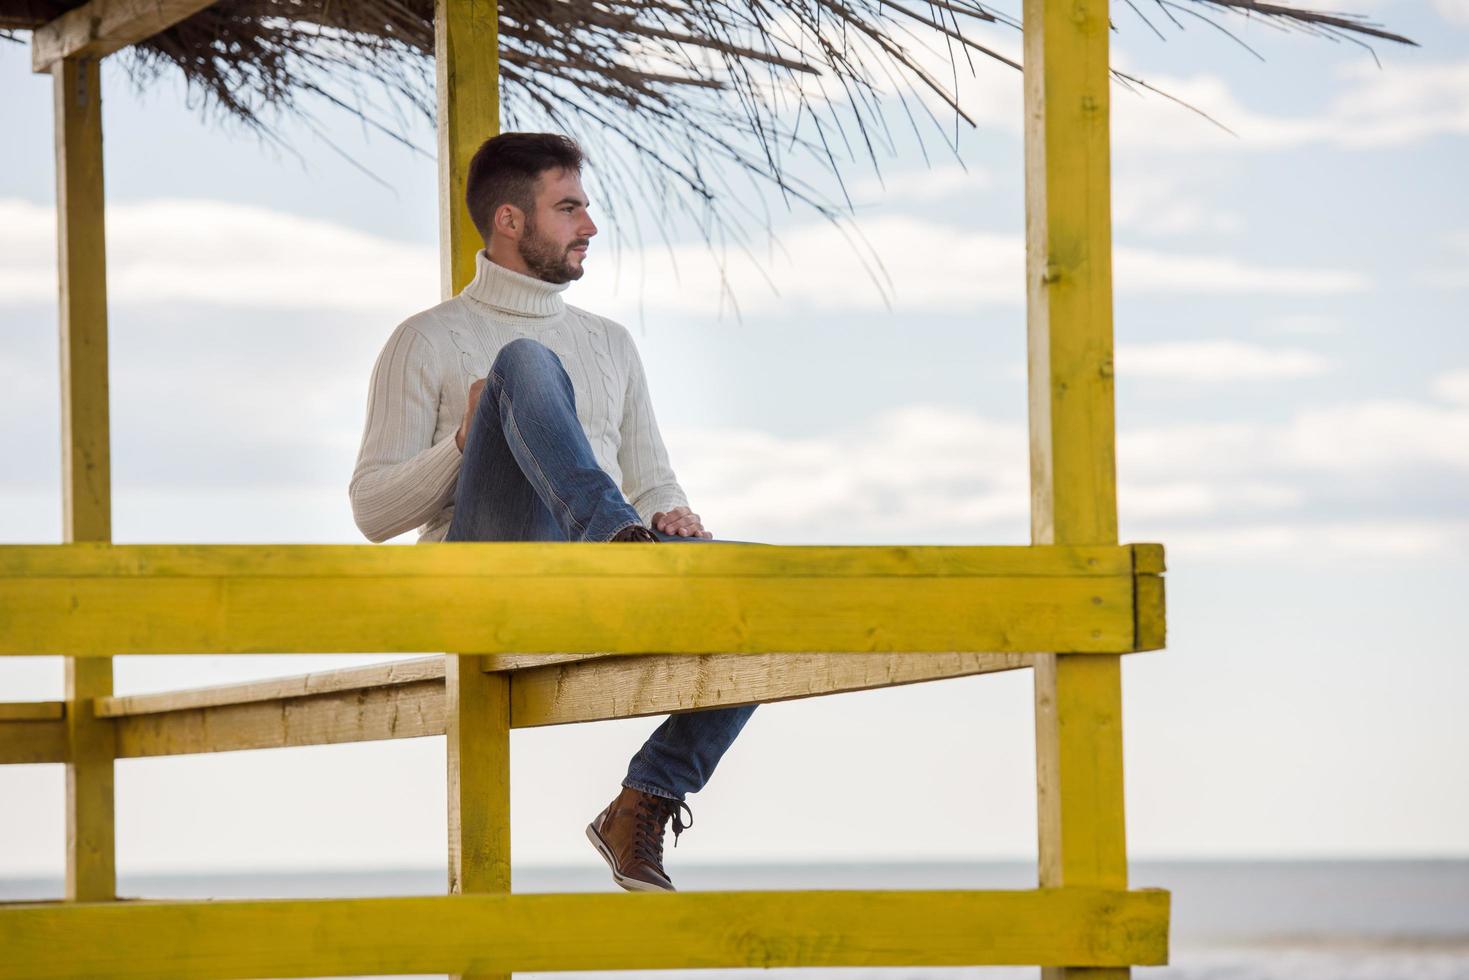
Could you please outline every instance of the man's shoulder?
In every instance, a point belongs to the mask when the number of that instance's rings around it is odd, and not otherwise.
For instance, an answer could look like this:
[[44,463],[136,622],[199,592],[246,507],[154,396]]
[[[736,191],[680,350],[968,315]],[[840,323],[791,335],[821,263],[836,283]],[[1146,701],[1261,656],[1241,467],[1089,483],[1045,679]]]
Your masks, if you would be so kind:
[[410,315],[399,323],[392,333],[390,340],[418,339],[437,349],[447,336],[453,321],[463,315],[462,303],[457,296]]
[[604,331],[614,342],[626,346],[635,346],[633,340],[631,332],[619,322],[610,318],[567,303],[566,308],[568,316],[576,318],[585,326],[591,329]]

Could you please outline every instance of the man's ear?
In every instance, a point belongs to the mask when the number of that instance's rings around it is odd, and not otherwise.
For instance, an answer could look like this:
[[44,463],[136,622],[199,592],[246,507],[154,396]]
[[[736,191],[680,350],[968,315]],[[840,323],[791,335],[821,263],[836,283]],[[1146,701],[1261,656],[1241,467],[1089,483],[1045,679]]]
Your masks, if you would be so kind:
[[495,210],[492,222],[493,230],[513,239],[518,239],[524,230],[525,222],[524,213],[513,204],[505,203]]

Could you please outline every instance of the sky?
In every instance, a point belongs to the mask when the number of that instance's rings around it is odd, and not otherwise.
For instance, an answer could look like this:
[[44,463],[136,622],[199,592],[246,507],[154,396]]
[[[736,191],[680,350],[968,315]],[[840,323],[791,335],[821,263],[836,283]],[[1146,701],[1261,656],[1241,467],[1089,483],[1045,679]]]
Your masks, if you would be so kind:
[[[1124,661],[1128,842],[1133,857],[1469,856],[1469,714],[1462,710],[1469,628],[1469,319],[1469,2],[1371,0],[1351,6],[1422,43],[1361,48],[1228,20],[1260,58],[1195,20],[1159,39],[1129,11],[1115,13],[1114,64],[1208,113],[1232,134],[1167,100],[1114,88],[1115,331],[1121,540],[1166,545],[1169,647]],[[659,423],[691,505],[717,537],[795,544],[1024,544],[1029,539],[1024,362],[1022,162],[1018,73],[984,62],[957,87],[978,126],[961,130],[957,161],[939,139],[899,141],[877,175],[857,160],[848,171],[864,248],[807,210],[776,211],[777,246],[727,258],[733,313],[707,249],[683,228],[672,249],[606,249],[607,222],[567,300],[629,325],[645,363]],[[435,163],[338,115],[326,130],[371,176],[300,126],[284,124],[294,155],[202,115],[171,78],[140,92],[111,61],[104,67],[115,541],[120,542],[361,542],[347,500],[372,364],[392,328],[437,299]],[[1014,673],[761,706],[707,788],[690,799],[699,824],[669,857],[677,862],[1026,858],[1036,853],[1032,678]],[[118,763],[119,866],[123,873],[214,868],[440,866],[445,848],[442,738]],[[10,134],[0,177],[0,543],[60,541],[60,461],[49,78],[30,75],[25,47],[0,43],[0,130]],[[513,733],[514,860],[532,863],[595,863],[581,827],[609,800],[654,718]],[[61,766],[0,768],[0,875],[59,875],[63,837]],[[119,658],[116,691],[132,693],[295,673],[387,657]],[[0,660],[0,700],[60,697],[59,660]]]

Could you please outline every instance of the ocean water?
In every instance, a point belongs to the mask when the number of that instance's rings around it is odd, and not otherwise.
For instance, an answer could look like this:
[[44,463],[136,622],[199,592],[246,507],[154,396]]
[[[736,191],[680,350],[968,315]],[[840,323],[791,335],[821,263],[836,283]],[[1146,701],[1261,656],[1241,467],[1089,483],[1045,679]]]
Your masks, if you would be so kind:
[[[1135,977],[1163,980],[1469,980],[1469,860],[1371,861],[1133,862],[1130,880],[1135,887],[1165,887],[1172,892],[1171,965],[1136,969]],[[1034,866],[1018,862],[979,863],[692,866],[673,869],[681,890],[856,888],[1033,888]],[[121,894],[152,898],[262,898],[440,894],[445,886],[441,870],[422,870],[125,876],[119,881]],[[986,967],[982,968],[849,968],[559,973],[521,973],[516,977],[617,980],[684,976],[726,980],[1035,980],[1035,968]],[[516,867],[512,888],[520,892],[617,891],[601,866],[590,863],[573,868]],[[0,879],[0,901],[60,897],[60,880]]]

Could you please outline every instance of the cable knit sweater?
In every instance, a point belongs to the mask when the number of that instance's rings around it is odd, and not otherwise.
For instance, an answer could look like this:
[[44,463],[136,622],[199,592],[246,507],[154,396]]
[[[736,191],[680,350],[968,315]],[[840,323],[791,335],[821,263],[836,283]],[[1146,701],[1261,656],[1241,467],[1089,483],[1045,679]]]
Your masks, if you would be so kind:
[[469,384],[485,376],[501,346],[520,336],[536,339],[558,354],[573,383],[577,415],[601,468],[616,482],[646,525],[655,512],[688,505],[660,437],[641,361],[630,332],[618,323],[563,303],[564,284],[551,284],[494,264],[481,250],[475,278],[458,295],[401,323],[390,336],[372,371],[363,438],[349,490],[355,523],[368,539],[378,543],[417,527],[419,542],[444,540],[450,522],[462,453],[454,438],[465,413]]

